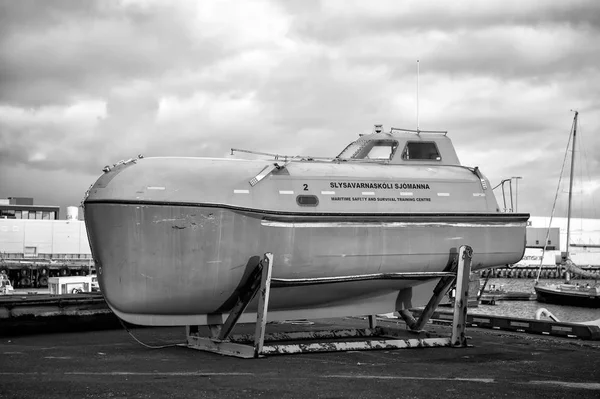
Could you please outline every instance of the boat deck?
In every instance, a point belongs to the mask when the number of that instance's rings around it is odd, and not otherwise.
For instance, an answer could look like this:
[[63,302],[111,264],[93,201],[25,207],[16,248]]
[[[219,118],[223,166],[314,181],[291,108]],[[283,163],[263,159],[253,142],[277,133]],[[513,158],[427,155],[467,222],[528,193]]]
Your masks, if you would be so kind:
[[[468,328],[471,348],[428,348],[273,356],[260,359],[239,359],[172,346],[152,350],[135,342],[123,328],[115,330],[5,337],[0,340],[0,397],[7,398],[63,398],[67,392],[69,397],[188,398],[246,398],[250,397],[277,398],[385,398],[394,397],[447,398],[481,397],[560,398],[564,397],[597,398],[600,394],[600,342],[474,329]],[[184,328],[143,328],[130,330],[142,342],[153,346],[174,345],[184,342]],[[368,321],[356,318],[321,321],[307,325],[269,325],[268,329],[308,329],[364,327]],[[428,325],[428,331],[444,335],[451,333],[448,326]],[[238,333],[253,332],[253,325],[241,325]]]

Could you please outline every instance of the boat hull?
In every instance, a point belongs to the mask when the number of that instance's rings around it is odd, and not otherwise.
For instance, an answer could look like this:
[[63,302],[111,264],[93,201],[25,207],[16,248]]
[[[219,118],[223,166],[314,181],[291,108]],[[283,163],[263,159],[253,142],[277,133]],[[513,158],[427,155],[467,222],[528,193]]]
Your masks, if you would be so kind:
[[597,293],[560,291],[562,290],[555,287],[551,287],[535,286],[536,298],[539,302],[578,307],[596,308],[600,308],[600,297]]
[[[450,267],[461,245],[470,245],[474,250],[472,269],[481,269],[517,262],[523,256],[526,218],[522,215],[450,213],[412,214],[330,214],[272,212],[211,204],[154,203],[127,201],[89,201],[84,208],[90,243],[98,269],[99,282],[108,304],[122,319],[136,324],[155,325],[186,325],[211,323],[209,315],[226,315],[235,303],[237,291],[266,251],[274,254],[273,277],[285,279],[334,277],[383,273],[414,272],[442,272]],[[272,289],[269,304],[270,319],[316,316],[329,317],[345,314],[386,313],[400,308],[421,305],[426,298],[418,289],[431,296],[431,284],[438,281],[423,279],[381,279],[279,288]],[[257,304],[251,303],[248,312],[255,310]]]

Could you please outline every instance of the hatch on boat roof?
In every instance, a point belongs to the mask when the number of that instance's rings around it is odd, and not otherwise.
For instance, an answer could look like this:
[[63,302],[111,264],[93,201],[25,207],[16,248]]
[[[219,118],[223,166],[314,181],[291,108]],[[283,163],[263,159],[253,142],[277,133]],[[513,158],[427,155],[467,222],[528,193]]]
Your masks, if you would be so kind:
[[372,160],[395,164],[428,163],[450,165],[461,165],[451,141],[447,136],[447,131],[417,131],[405,129],[391,128],[389,132],[384,132],[382,125],[375,125],[373,133],[369,135],[360,135],[359,139],[348,145],[336,158],[346,160]]

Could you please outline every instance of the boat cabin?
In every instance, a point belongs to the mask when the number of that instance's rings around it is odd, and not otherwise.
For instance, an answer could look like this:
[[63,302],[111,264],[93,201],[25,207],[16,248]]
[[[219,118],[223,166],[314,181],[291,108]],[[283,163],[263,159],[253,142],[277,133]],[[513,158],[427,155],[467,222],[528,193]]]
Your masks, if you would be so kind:
[[377,161],[392,164],[412,164],[419,163],[451,165],[460,165],[458,158],[451,141],[447,136],[447,131],[417,131],[393,128],[388,132],[383,132],[382,125],[375,125],[374,132],[368,135],[361,135],[359,139],[350,144],[337,156],[336,160],[350,161],[354,160]]

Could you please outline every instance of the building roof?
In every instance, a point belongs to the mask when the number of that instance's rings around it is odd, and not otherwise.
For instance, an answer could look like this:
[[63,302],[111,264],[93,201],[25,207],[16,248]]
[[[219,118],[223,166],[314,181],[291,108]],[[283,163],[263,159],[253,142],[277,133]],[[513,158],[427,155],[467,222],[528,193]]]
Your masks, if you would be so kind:
[[60,208],[60,206],[40,205],[20,205],[4,204],[0,204],[0,210],[23,210],[46,211],[58,211]]

